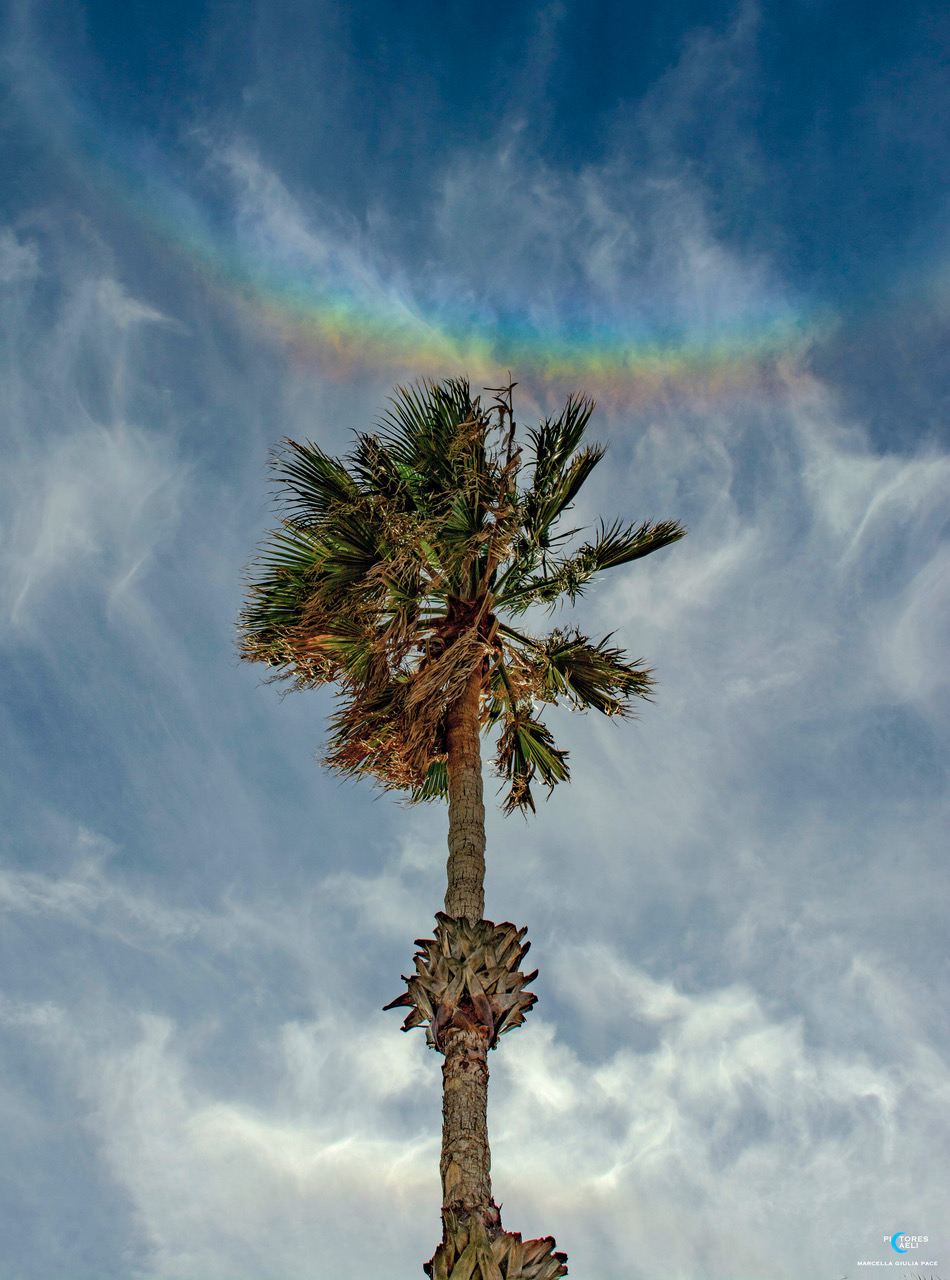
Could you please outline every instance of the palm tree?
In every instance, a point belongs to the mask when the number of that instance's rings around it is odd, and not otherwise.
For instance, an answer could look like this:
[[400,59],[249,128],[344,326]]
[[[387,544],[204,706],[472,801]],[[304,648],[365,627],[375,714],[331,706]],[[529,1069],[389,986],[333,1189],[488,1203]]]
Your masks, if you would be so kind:
[[684,536],[676,521],[601,524],[594,536],[578,545],[578,529],[561,530],[559,523],[605,450],[582,442],[594,403],[572,396],[559,416],[544,420],[518,445],[509,384],[485,407],[463,378],[397,389],[376,431],[359,435],[343,461],[288,439],[274,460],[283,518],[255,563],[240,624],[240,656],[272,667],[272,678],[301,689],[333,684],[339,691],[324,766],[405,793],[414,802],[449,800],[447,890],[433,939],[417,940],[416,970],[393,1005],[410,1009],[403,1029],[424,1025],[429,1044],[443,1054],[443,1241],[425,1270],[433,1280],[548,1280],[566,1274],[565,1254],[555,1253],[553,1238],[527,1242],[503,1229],[491,1191],[487,1122],[487,1053],[502,1032],[521,1024],[536,998],[525,987],[537,975],[522,973],[525,929],[484,920],[485,835],[480,737],[489,734],[505,812],[535,810],[533,785],[553,786],[569,778],[567,757],[539,716],[545,703],[625,717],[652,688],[651,674],[605,638],[595,643],[572,627],[537,635],[522,622],[529,613],[577,599],[597,573],[641,558]]

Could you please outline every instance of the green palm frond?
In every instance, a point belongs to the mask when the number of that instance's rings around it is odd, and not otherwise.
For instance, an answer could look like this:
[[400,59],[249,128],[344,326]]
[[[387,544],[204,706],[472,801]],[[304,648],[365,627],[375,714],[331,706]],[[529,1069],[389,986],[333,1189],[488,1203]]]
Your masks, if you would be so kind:
[[300,525],[314,524],[324,518],[332,505],[353,502],[359,498],[359,491],[352,477],[343,464],[327,455],[312,442],[302,445],[288,438],[283,441],[285,453],[277,453],[274,461],[283,485],[283,505],[290,518]]
[[555,704],[564,697],[575,710],[595,709],[606,715],[631,716],[635,699],[648,698],[654,685],[650,671],[641,665],[642,659],[628,661],[623,650],[609,646],[610,634],[595,645],[577,630],[556,629],[540,640],[523,635],[503,624],[500,630],[523,648],[524,660],[533,672],[532,692],[535,697]]
[[583,592],[588,583],[599,573],[646,556],[684,537],[687,530],[676,521],[646,522],[638,526],[624,526],[619,521],[607,527],[602,521],[598,537],[565,557],[547,559],[542,572],[512,575],[508,587],[498,598],[498,605],[517,613],[523,613],[533,604],[555,605],[565,596],[573,603]]
[[448,775],[447,766],[444,761],[435,761],[429,765],[428,769],[421,785],[413,789],[410,799],[412,803],[448,799]]
[[527,434],[533,449],[534,465],[531,492],[537,495],[542,495],[560,484],[563,475],[579,446],[594,409],[594,402],[589,397],[572,395],[568,399],[565,409],[557,419],[547,419],[540,423],[538,429],[529,429]]
[[390,410],[382,417],[378,438],[382,446],[396,462],[410,469],[419,478],[419,496],[438,500],[453,492],[463,470],[481,471],[484,462],[485,446],[483,425],[488,417],[482,410],[479,397],[472,399],[467,381],[454,379],[440,384],[432,383],[397,389],[390,401]]
[[578,554],[589,557],[594,566],[595,572],[625,564],[646,556],[682,538],[687,531],[678,521],[644,522],[638,528],[632,524],[625,526],[618,520],[608,526],[601,520],[599,537],[593,543],[585,545]]
[[512,813],[515,809],[536,811],[530,784],[537,777],[551,791],[557,783],[568,780],[570,775],[567,763],[567,752],[556,747],[550,730],[527,711],[513,711],[505,717],[495,759],[496,772],[510,784],[503,802],[504,813]]
[[570,504],[594,468],[604,456],[605,449],[598,445],[591,445],[576,453],[594,408],[593,401],[585,397],[571,397],[559,418],[546,420],[527,433],[532,446],[534,463],[532,483],[525,496],[524,507],[524,528],[527,542],[533,541],[542,548],[549,545],[551,527]]

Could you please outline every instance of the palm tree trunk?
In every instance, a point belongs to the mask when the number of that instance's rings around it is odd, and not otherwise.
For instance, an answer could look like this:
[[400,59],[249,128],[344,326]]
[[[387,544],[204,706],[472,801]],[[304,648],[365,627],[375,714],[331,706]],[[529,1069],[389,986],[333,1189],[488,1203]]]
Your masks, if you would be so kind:
[[[491,1195],[490,1152],[487,1127],[488,1033],[478,1020],[470,1028],[454,1025],[444,1032],[443,1097],[443,1132],[440,1168],[443,1190],[443,1213],[452,1212],[461,1224],[477,1217],[493,1239],[501,1230],[500,1215]],[[446,915],[476,923],[484,917],[485,834],[480,749],[480,717],[481,671],[475,671],[447,719],[449,814]]]
[[485,812],[483,800],[480,748],[480,697],[482,681],[481,671],[472,674],[461,697],[447,716],[447,752],[449,827],[448,839],[447,888],[444,908],[448,915],[476,922],[483,918],[484,907],[485,843]]

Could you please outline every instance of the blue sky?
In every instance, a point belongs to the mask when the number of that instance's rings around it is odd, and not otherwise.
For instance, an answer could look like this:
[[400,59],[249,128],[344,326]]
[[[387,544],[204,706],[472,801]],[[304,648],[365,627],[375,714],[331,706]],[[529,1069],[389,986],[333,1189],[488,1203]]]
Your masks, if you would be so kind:
[[578,389],[600,400],[591,431],[610,447],[576,514],[682,519],[690,538],[605,580],[578,608],[578,623],[653,663],[659,694],[633,726],[562,717],[574,776],[528,824],[489,812],[488,916],[528,925],[540,1004],[491,1059],[494,1179],[508,1229],[556,1237],[577,1280],[837,1280],[870,1258],[905,1263],[883,1240],[898,1230],[929,1236],[927,1274],[947,1271],[947,811],[950,428],[947,11],[936,4],[541,4],[35,4],[12,2],[2,32],[0,619],[3,832],[0,836],[0,1208],[3,1280],[372,1280],[419,1275],[438,1238],[439,1077],[436,1056],[383,1012],[444,893],[445,810],[409,809],[318,770],[328,697],[278,694],[237,663],[232,642],[244,567],[270,523],[267,452],[285,434],[340,452],[381,413],[394,383],[463,372],[488,383],[511,366],[525,425]]

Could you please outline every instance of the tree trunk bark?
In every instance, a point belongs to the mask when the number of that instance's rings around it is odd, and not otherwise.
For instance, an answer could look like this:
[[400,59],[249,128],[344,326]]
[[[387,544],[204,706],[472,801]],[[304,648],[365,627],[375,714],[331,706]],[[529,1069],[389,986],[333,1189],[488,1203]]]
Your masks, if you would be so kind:
[[451,1211],[462,1225],[478,1217],[493,1239],[501,1229],[500,1213],[492,1198],[490,1169],[491,1159],[487,1126],[487,1093],[488,1089],[487,1042],[481,1027],[469,1031],[453,1028],[446,1031],[443,1071],[443,1135],[440,1168],[443,1190],[443,1210]]
[[444,909],[448,915],[476,922],[484,917],[485,836],[485,812],[483,800],[480,748],[480,698],[482,679],[480,671],[475,671],[471,677],[461,697],[447,715],[447,752],[449,828],[448,838],[447,887]]
[[[469,1029],[450,1027],[445,1031],[443,1075],[443,1131],[440,1167],[443,1190],[443,1210],[451,1211],[462,1224],[477,1216],[493,1239],[501,1230],[500,1214],[492,1198],[487,1123],[488,1029],[477,1025]],[[476,923],[484,916],[485,833],[480,748],[480,716],[481,672],[476,670],[447,718],[449,811],[446,914]]]

